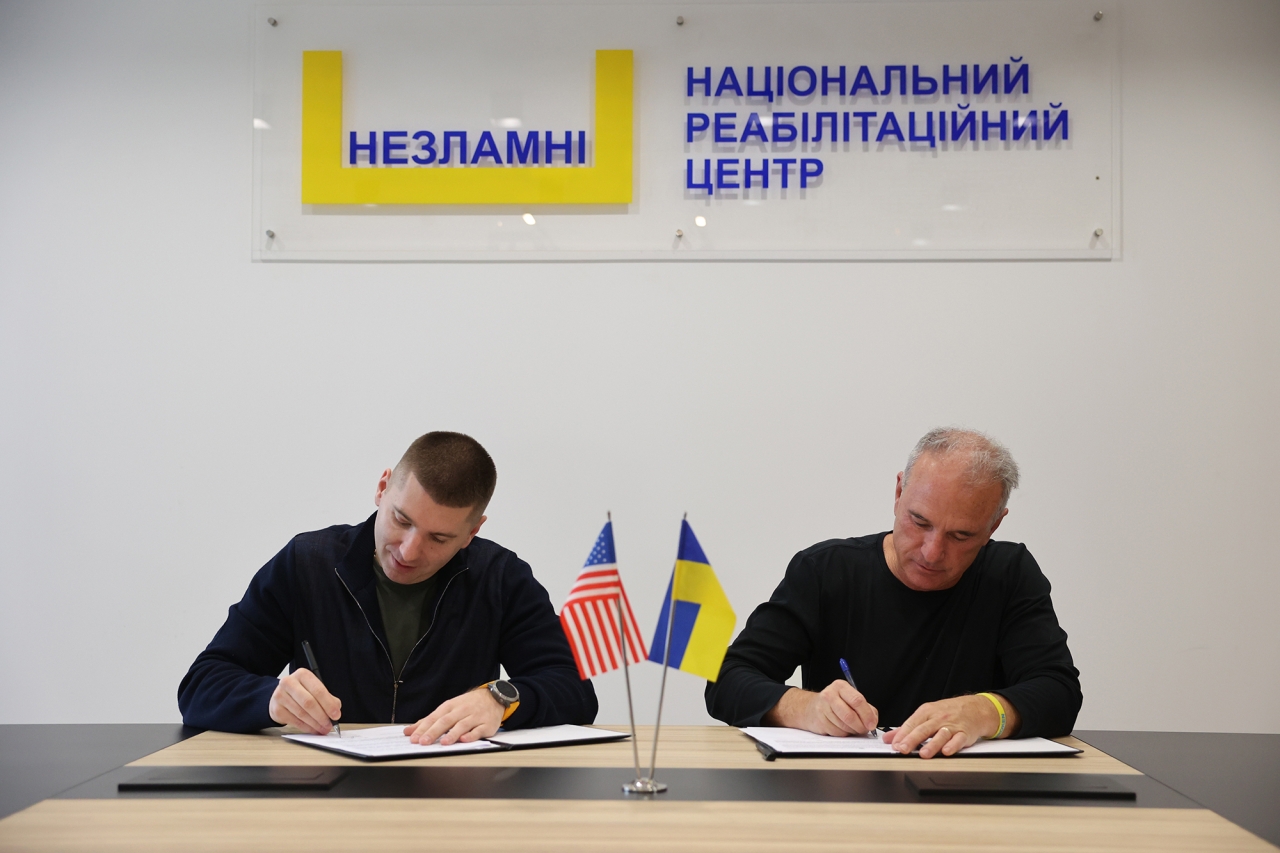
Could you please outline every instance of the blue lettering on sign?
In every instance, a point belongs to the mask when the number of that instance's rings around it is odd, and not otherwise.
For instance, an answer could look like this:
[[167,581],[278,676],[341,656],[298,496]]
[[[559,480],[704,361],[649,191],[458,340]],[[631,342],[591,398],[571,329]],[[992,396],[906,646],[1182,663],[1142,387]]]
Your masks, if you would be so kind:
[[772,67],[766,66],[764,70],[763,81],[764,88],[760,90],[755,89],[755,69],[752,65],[747,67],[747,85],[746,92],[748,97],[765,97],[769,102],[773,102],[774,98],[774,93],[772,85],[771,75]]
[[837,94],[841,96],[845,96],[846,70],[845,66],[840,66],[838,75],[833,76],[829,74],[828,66],[822,65],[822,94],[824,97],[828,96],[830,84],[837,83]]
[[714,188],[711,181],[711,163],[710,159],[704,159],[702,168],[704,177],[701,182],[695,181],[694,164],[693,159],[687,160],[686,183],[686,188],[693,190],[701,190],[709,193],[713,192]]
[[[792,94],[798,97],[806,97],[813,94],[817,86],[817,77],[813,69],[807,66],[798,66],[790,70],[787,80],[788,87]],[[807,77],[807,84],[802,88],[797,86],[797,78],[802,74]]]
[[711,96],[711,67],[705,67],[703,76],[695,77],[693,68],[689,66],[687,81],[687,97],[693,98],[695,85],[702,85],[704,95]]
[[522,145],[518,131],[507,131],[507,164],[517,163],[522,164],[530,163],[537,164],[539,159],[539,134],[536,130],[528,132]]
[[686,142],[693,142],[695,135],[706,131],[710,126],[710,119],[708,115],[704,113],[688,113],[686,120]]
[[775,158],[772,162],[780,167],[780,174],[781,178],[780,182],[781,188],[785,189],[789,188],[789,184],[790,168],[797,162],[795,158]]
[[735,129],[735,125],[736,113],[715,113],[714,134],[714,140],[718,143],[733,143],[739,141],[736,136],[731,135]]
[[377,145],[376,132],[369,132],[369,139],[368,143],[362,144],[358,142],[356,131],[350,131],[350,144],[349,165],[356,165],[358,155],[360,151],[365,151],[368,156],[368,161],[370,165],[377,165]]
[[408,158],[394,156],[392,152],[405,151],[408,147],[407,142],[397,142],[398,139],[407,139],[409,135],[407,131],[383,131],[383,155],[382,160],[385,165],[404,165],[408,163]]
[[818,142],[823,141],[823,122],[825,118],[828,122],[831,142],[837,141],[836,121],[837,115],[835,112],[817,112],[815,120],[815,133],[813,141]]
[[[490,130],[479,132],[474,150],[470,149],[468,131],[448,130],[439,135],[429,130],[348,132],[347,161],[349,166],[404,166],[453,165],[464,167],[550,165],[557,160],[566,165],[585,165],[587,158],[587,134],[585,130],[564,131],[558,136],[551,131],[506,132],[505,158],[500,143]],[[698,126],[694,117],[701,114],[690,114],[690,128]],[[703,128],[709,126],[709,120],[703,115]],[[691,129],[689,141],[694,141]]]
[[715,92],[715,97],[720,98],[728,91],[739,97],[743,97],[743,92],[733,68],[726,66]]
[[739,139],[741,143],[746,143],[754,139],[758,139],[760,143],[767,144],[768,140],[767,134],[762,123],[758,113],[751,112],[744,126],[743,131]]
[[909,115],[909,140],[912,142],[928,142],[931,147],[936,147],[936,139],[933,128],[933,112],[928,112],[924,113],[926,119],[925,130],[924,134],[917,134],[916,119],[916,112],[912,111]]
[[428,165],[436,161],[437,154],[435,147],[435,135],[429,131],[421,130],[413,134],[414,141],[423,140],[419,145],[418,150],[428,155],[427,157],[423,157],[415,153],[411,158],[413,162],[419,165]]
[[[875,66],[864,64],[799,63],[791,65],[686,66],[685,98],[701,97],[707,106],[685,113],[684,140],[691,155],[686,159],[685,190],[713,195],[723,191],[769,189],[771,182],[787,190],[798,177],[800,189],[821,186],[827,163],[817,157],[778,157],[778,153],[803,152],[827,142],[837,152],[837,143],[861,140],[861,152],[918,151],[923,144],[934,150],[959,150],[944,143],[1008,142],[1035,143],[1070,140],[1069,110],[1060,102],[1050,102],[1048,109],[1032,108],[1030,64],[1023,55],[996,61],[926,65],[908,62]],[[370,165],[397,165],[406,164],[407,131],[384,131],[363,137],[350,133],[349,162],[365,161]],[[539,139],[545,138],[541,161],[550,165],[558,152],[567,166],[573,164],[572,135],[565,131],[563,144],[548,130],[545,135],[508,133],[506,165],[539,163]],[[504,164],[490,134],[483,132],[470,159],[471,165]],[[412,137],[419,149],[409,152],[414,163],[438,162],[434,135],[422,131]],[[466,164],[466,132],[446,130],[439,163],[449,163],[455,146]],[[756,152],[767,157],[695,157],[703,144],[737,147],[732,153]],[[578,131],[578,164],[585,162],[585,132]],[[809,104],[817,100],[818,107],[774,110],[774,105]],[[744,97],[756,109],[739,112],[736,107]],[[1063,150],[1066,146],[1036,144],[1035,150]],[[981,146],[972,151],[1008,150],[1008,146]],[[1009,101],[1020,109],[997,109]],[[941,102],[934,110],[923,105]],[[860,104],[878,109],[856,109]]]
[[802,189],[807,188],[810,181],[816,178],[822,174],[824,169],[821,159],[810,159],[806,158],[801,160],[801,167],[800,172]]
[[741,186],[735,181],[730,182],[729,178],[736,178],[739,171],[735,168],[729,168],[730,164],[735,167],[740,162],[738,158],[732,158],[730,159],[717,159],[716,182],[717,189],[737,189]]
[[457,140],[459,155],[458,159],[465,164],[467,157],[467,135],[465,131],[445,131],[443,135],[443,153],[439,163],[443,165],[451,162],[451,154],[453,141]]
[[880,93],[875,84],[868,66],[864,65],[859,68],[849,92],[849,96],[857,96],[861,91],[865,90],[872,95],[878,96]]
[[[794,124],[790,124],[784,121],[784,119],[794,119],[796,113],[792,112],[775,112],[773,115],[773,142],[794,142],[797,138],[797,130]],[[786,132],[784,136],[783,131]]]
[[484,131],[481,135],[469,164],[474,165],[478,164],[481,158],[491,158],[496,164],[501,165],[502,161],[495,142],[490,131]]
[[877,143],[883,142],[886,137],[890,135],[895,136],[898,142],[906,141],[899,124],[893,111],[886,111],[876,138]]
[[546,131],[544,148],[546,164],[552,164],[555,151],[562,151],[564,155],[564,161],[567,165],[572,163],[572,154],[573,148],[572,139],[572,135],[570,131],[564,131],[564,144],[554,143],[554,135],[552,131]]

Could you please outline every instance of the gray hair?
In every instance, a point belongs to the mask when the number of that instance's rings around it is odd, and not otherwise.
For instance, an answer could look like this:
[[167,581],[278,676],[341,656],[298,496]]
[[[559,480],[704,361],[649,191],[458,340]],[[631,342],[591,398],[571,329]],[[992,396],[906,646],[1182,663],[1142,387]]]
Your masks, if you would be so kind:
[[1003,445],[986,434],[973,430],[952,427],[931,429],[917,443],[909,455],[903,474],[903,487],[907,486],[913,466],[921,455],[925,453],[943,455],[954,453],[967,453],[970,459],[968,474],[974,482],[984,484],[998,482],[1002,488],[1001,500],[997,515],[1006,508],[1011,492],[1019,485],[1019,469],[1009,450]]

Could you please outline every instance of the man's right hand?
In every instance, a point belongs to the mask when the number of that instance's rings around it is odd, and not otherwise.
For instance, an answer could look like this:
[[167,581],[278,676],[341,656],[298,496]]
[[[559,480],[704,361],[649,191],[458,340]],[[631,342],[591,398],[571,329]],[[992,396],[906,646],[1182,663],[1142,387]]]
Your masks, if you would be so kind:
[[846,681],[837,679],[819,693],[793,688],[787,691],[773,708],[764,715],[762,722],[767,725],[791,727],[831,736],[863,735],[875,728],[878,722],[878,711],[864,696]]
[[269,701],[269,715],[274,721],[283,725],[292,725],[310,734],[327,734],[332,728],[332,721],[341,718],[341,702],[328,691],[320,680],[307,668],[299,668],[292,673],[281,678]]

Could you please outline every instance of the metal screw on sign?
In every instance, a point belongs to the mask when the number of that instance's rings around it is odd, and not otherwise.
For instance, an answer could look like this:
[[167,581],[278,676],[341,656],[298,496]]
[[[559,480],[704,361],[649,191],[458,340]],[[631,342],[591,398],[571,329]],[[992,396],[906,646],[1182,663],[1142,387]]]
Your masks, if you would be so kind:
[[677,229],[675,233],[677,238],[682,238],[683,236],[683,232],[681,229]]
[[266,19],[270,26],[275,27],[278,25],[278,20],[273,17]]
[[1096,22],[1102,20],[1103,16],[1103,11],[1098,11],[1094,14],[1093,18]]
[[1103,229],[1099,228],[1093,232],[1094,236],[1099,238],[1103,236]]
[[677,25],[682,26],[685,22],[683,16],[678,16],[676,20]]
[[268,230],[265,232],[268,239],[274,239],[275,235],[274,231],[272,230]]

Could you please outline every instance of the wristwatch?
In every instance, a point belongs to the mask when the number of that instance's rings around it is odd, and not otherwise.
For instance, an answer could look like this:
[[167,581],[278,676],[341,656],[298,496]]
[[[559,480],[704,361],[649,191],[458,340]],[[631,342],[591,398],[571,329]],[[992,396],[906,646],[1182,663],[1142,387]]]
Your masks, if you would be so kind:
[[488,683],[487,687],[489,694],[505,709],[502,719],[503,723],[515,712],[519,705],[519,690],[509,682],[504,680],[496,680]]

